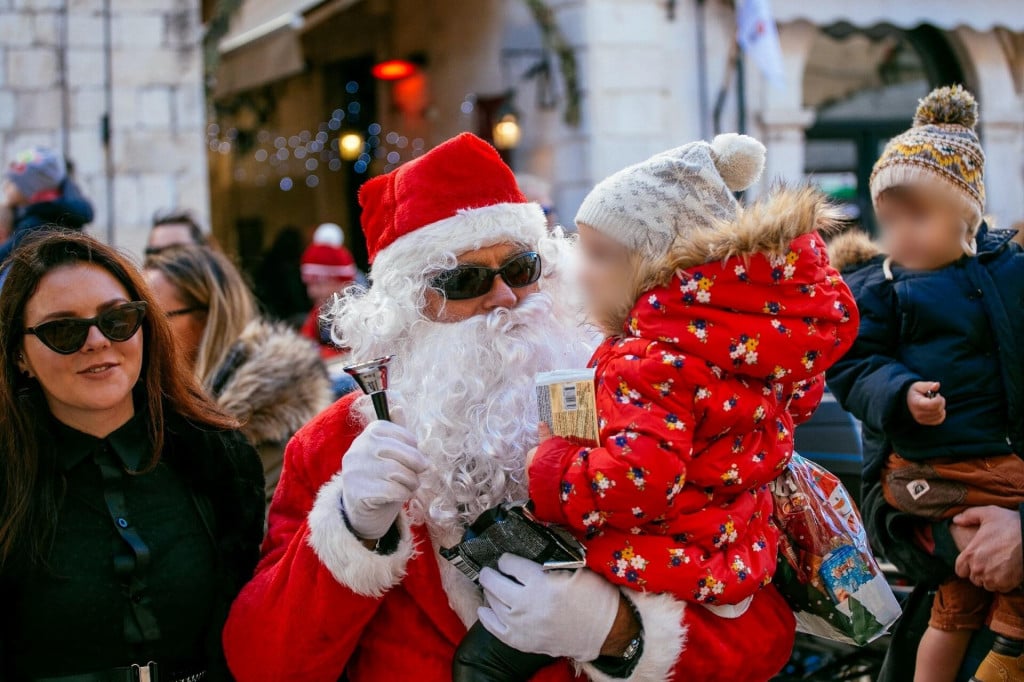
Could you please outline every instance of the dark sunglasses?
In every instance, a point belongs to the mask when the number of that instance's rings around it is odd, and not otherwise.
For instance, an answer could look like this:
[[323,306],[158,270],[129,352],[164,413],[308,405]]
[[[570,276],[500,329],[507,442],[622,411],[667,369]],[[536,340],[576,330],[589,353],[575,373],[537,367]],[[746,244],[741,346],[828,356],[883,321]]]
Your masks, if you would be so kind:
[[193,306],[167,311],[165,312],[165,316],[169,318],[177,317],[191,314],[199,312],[206,312],[207,308],[203,306]]
[[449,300],[464,300],[483,296],[492,288],[495,277],[500,276],[509,287],[520,288],[536,283],[541,276],[542,266],[540,255],[535,252],[525,252],[515,256],[498,268],[490,268],[482,266],[464,265],[440,273],[432,281],[432,287],[440,291]]
[[77,352],[85,345],[91,327],[96,326],[107,339],[114,342],[124,342],[133,337],[140,327],[145,316],[147,305],[144,301],[126,303],[107,310],[92,318],[71,318],[59,319],[25,329],[25,334],[34,335],[45,345],[56,353],[67,355]]

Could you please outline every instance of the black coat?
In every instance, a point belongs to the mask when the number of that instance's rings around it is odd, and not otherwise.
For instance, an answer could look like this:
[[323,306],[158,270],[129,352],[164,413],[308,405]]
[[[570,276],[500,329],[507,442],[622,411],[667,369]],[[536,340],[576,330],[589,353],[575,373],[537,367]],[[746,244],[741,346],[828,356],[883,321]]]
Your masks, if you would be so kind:
[[[1024,253],[1011,239],[1013,232],[989,232],[982,228],[977,258],[964,257],[939,271],[913,272],[894,265],[892,280],[885,277],[882,254],[841,270],[856,298],[861,317],[859,336],[852,350],[828,371],[828,385],[841,404],[863,422],[865,482],[876,479],[887,456],[894,451],[909,459],[954,458],[958,459],[1024,452],[1024,364],[1021,360],[1024,292]],[[922,426],[913,421],[905,402],[908,388],[915,381],[938,381],[947,403],[947,419],[940,426]]]
[[[252,577],[262,540],[264,506],[262,464],[241,432],[203,429],[171,413],[165,422],[165,443],[160,466],[149,473],[125,475],[123,484],[100,479],[99,459],[110,455],[88,453],[120,453],[145,440],[144,424],[124,427],[107,439],[96,439],[55,424],[55,470],[66,486],[53,551],[64,571],[49,563],[41,566],[18,559],[0,571],[0,592],[18,603],[19,620],[0,629],[0,681],[38,675],[82,673],[146,661],[132,660],[145,652],[183,653],[208,672],[205,680],[231,680],[222,652],[221,633],[230,605],[243,585]],[[53,629],[66,638],[69,629],[80,628],[63,652],[52,641],[23,633],[50,630],[44,619],[58,614],[42,614],[34,605],[48,604],[64,591],[81,589],[70,600],[96,612],[69,611],[61,627]],[[153,566],[137,569],[139,553],[125,572],[118,567],[127,545],[117,539],[111,549],[110,519],[109,515],[122,514],[116,525],[135,530],[152,550]],[[193,571],[200,565],[216,568],[185,584],[201,586],[202,599],[185,610],[168,607],[168,592],[178,585],[175,570]],[[157,615],[156,627],[140,637],[126,623],[124,638],[108,635],[129,601]],[[68,558],[85,557],[74,575],[67,574]],[[183,603],[196,599],[192,592],[180,596]],[[172,632],[190,633],[191,640],[177,638]],[[82,533],[96,535],[92,543]]]

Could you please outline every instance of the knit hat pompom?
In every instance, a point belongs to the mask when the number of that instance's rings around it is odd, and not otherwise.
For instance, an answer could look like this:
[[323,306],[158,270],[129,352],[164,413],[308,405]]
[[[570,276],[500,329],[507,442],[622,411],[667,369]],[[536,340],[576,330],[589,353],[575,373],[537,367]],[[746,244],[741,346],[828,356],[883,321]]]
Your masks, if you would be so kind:
[[334,223],[323,223],[317,227],[313,235],[312,244],[324,244],[332,247],[339,248],[344,245],[344,233],[340,226]]
[[733,191],[742,191],[753,185],[760,178],[765,166],[766,149],[762,143],[750,136],[734,133],[727,133],[716,136],[711,143],[712,158],[715,166],[728,188]]
[[928,95],[920,101],[914,117],[914,127],[929,125],[958,125],[971,129],[976,126],[978,119],[978,105],[974,96],[960,85],[954,85],[935,89]]

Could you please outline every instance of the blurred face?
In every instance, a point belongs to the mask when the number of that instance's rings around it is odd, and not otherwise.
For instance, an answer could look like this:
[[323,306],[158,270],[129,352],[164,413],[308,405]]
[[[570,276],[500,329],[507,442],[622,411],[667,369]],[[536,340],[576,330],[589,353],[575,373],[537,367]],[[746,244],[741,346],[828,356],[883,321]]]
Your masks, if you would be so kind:
[[[38,379],[51,411],[58,420],[81,431],[103,438],[122,425],[134,414],[132,391],[139,379],[143,357],[143,336],[141,329],[125,342],[112,342],[94,325],[89,330],[86,342],[80,350],[65,356],[46,347],[36,336],[25,334],[18,368]],[[71,318],[92,318],[109,309],[131,301],[128,292],[111,274],[101,267],[93,264],[76,264],[55,269],[42,278],[36,291],[26,304],[23,323],[26,328],[35,327],[52,320]]]
[[196,243],[193,238],[191,228],[188,224],[182,223],[170,223],[153,227],[150,233],[147,245],[147,250],[153,252],[177,245],[191,245]]
[[178,289],[159,270],[147,269],[144,274],[156,301],[166,314],[179,352],[183,352],[190,367],[194,367],[206,325],[206,313],[202,310],[192,310]]
[[582,256],[579,274],[579,279],[588,312],[594,318],[600,318],[620,305],[625,294],[624,290],[630,273],[631,262],[630,251],[624,246],[584,223],[579,223],[578,227]]
[[4,179],[2,183],[2,197],[3,195],[5,205],[12,207],[21,205],[26,203],[27,199],[15,185],[8,180]]
[[[477,315],[484,315],[498,308],[514,308],[525,298],[539,291],[539,282],[516,288],[510,287],[501,276],[495,276],[489,290],[484,294],[474,298],[459,300],[447,300],[441,292],[433,288],[427,289],[425,315],[431,320],[441,322],[459,322]],[[462,254],[457,259],[459,265],[480,266],[496,269],[501,267],[517,256],[530,250],[514,244],[498,244]]]
[[335,294],[343,293],[353,283],[349,280],[344,280],[324,278],[310,278],[306,283],[307,294],[316,306],[321,306],[325,303]]
[[909,269],[926,270],[939,268],[955,261],[963,255],[961,241],[964,235],[964,223],[954,199],[922,188],[910,187],[898,187],[883,193],[879,198],[876,213],[881,229],[883,242],[895,262]]

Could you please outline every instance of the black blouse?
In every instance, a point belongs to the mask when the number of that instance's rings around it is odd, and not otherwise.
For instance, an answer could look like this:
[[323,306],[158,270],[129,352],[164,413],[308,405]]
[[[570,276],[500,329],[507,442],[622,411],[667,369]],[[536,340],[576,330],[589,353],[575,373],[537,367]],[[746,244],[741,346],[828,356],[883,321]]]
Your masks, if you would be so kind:
[[[218,645],[227,605],[240,586],[225,569],[222,542],[225,524],[200,483],[177,462],[174,453],[192,445],[169,432],[168,454],[153,470],[136,474],[150,458],[145,420],[139,415],[106,438],[100,440],[55,422],[54,439],[57,469],[64,476],[65,492],[47,565],[0,578],[4,614],[0,622],[0,681],[9,682],[86,673],[153,661],[160,665],[161,679],[172,679],[207,670],[209,680],[225,676]],[[254,450],[242,444],[253,464],[248,477],[261,470]],[[195,453],[216,458],[218,453]],[[220,485],[238,485],[225,479]]]

